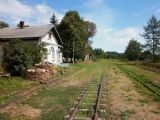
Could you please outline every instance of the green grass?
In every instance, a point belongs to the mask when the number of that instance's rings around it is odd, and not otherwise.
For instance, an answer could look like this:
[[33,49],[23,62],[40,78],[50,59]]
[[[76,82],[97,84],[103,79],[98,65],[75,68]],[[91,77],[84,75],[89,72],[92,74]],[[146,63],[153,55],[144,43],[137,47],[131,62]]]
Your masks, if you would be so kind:
[[160,110],[159,109],[155,109],[150,111],[155,114],[160,114]]
[[[154,82],[153,81],[153,77],[152,79],[148,77],[144,74],[145,72],[145,70],[143,74],[142,70],[140,74],[138,71],[138,68],[134,66],[133,65],[133,70],[132,68],[131,70],[132,66],[128,65],[118,65],[118,67],[121,71],[123,73],[129,77],[135,84],[136,89],[137,87],[137,91],[138,91],[143,95],[147,95],[149,97],[153,97],[155,101],[159,101],[160,99],[160,97],[156,94],[144,86],[142,85],[144,84],[150,87],[150,88],[158,93],[160,93],[160,89],[152,84],[151,83],[157,84]],[[151,72],[147,74],[152,74],[152,72]],[[139,68],[140,70],[142,69],[140,68]],[[137,71],[134,70],[137,69]]]
[[2,105],[11,100],[15,97],[14,96],[13,94],[20,90],[24,89],[32,85],[37,84],[37,83],[36,81],[32,81],[26,80],[21,77],[11,77],[9,78],[0,78],[0,105]]
[[127,109],[123,111],[122,110],[120,115],[121,119],[122,120],[128,120],[130,115],[133,114],[135,114],[136,113],[134,109]]
[[3,70],[1,66],[1,62],[0,64],[0,72],[3,72]]
[[9,115],[5,113],[0,113],[0,120],[11,120],[9,117]]
[[140,67],[132,65],[124,64],[125,68],[126,68],[131,71],[137,74],[138,75],[142,76],[150,80],[158,85],[160,85],[160,80],[159,82],[160,74],[146,70]]
[[35,108],[44,110],[48,109],[52,106],[53,107],[58,105],[58,106],[60,105],[68,107],[72,104],[72,102],[77,94],[79,94],[80,90],[76,88],[72,87],[67,87],[69,88],[56,88],[46,89],[34,96],[25,102],[26,103]]
[[148,100],[146,99],[139,99],[138,101],[143,104],[146,103],[148,103]]

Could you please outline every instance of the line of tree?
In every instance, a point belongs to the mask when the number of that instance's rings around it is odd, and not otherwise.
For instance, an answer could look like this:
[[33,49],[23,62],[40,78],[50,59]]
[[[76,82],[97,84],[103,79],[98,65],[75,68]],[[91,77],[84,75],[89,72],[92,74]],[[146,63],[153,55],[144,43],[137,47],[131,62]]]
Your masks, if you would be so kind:
[[9,26],[9,24],[3,21],[0,21],[0,28],[10,27]]
[[126,55],[124,56],[130,60],[146,60],[154,62],[158,62],[160,59],[160,20],[159,20],[154,16],[152,16],[148,22],[146,26],[144,26],[144,32],[141,36],[145,38],[145,42],[144,44],[140,44],[140,43],[133,39],[129,42],[124,54]]
[[[79,59],[84,60],[85,56],[88,55],[90,56],[92,53],[92,49],[91,45],[92,41],[89,39],[92,38],[96,33],[96,26],[93,22],[87,21],[80,17],[79,13],[76,11],[68,11],[65,15],[60,23],[58,25],[58,21],[55,15],[56,14],[53,14],[50,20],[51,23],[54,24],[58,31],[63,41],[63,47],[62,52],[63,50],[63,56],[68,59],[69,58],[73,58],[73,53],[74,55],[74,59]],[[55,32],[54,30],[53,32]]]
[[114,51],[106,51],[106,53],[103,49],[99,48],[95,48],[93,51],[94,56],[97,58],[110,59],[108,58],[115,59],[121,59],[125,56],[124,55],[123,53],[119,53]]
[[124,54],[127,59],[128,57],[128,60],[138,60],[140,57],[142,48],[141,50],[141,44],[136,40],[133,39],[129,41],[128,46],[127,46],[125,51]]

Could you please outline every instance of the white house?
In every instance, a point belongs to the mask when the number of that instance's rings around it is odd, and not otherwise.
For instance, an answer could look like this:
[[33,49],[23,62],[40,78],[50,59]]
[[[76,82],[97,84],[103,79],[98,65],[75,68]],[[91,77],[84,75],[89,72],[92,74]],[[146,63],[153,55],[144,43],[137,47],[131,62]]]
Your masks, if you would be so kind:
[[46,58],[43,60],[52,63],[58,65],[56,64],[61,64],[63,60],[62,51],[61,53],[62,46],[61,46],[63,43],[60,37],[58,33],[57,34],[59,37],[57,40],[52,30],[53,29],[55,29],[53,25],[37,26],[28,27],[24,27],[24,22],[21,21],[20,23],[20,27],[18,28],[0,28],[0,56],[1,58],[3,54],[2,51],[2,47],[3,43],[10,41],[8,40],[13,40],[17,38],[18,38],[24,41],[28,42],[32,42],[36,43],[45,42],[47,44],[46,47],[48,51]]

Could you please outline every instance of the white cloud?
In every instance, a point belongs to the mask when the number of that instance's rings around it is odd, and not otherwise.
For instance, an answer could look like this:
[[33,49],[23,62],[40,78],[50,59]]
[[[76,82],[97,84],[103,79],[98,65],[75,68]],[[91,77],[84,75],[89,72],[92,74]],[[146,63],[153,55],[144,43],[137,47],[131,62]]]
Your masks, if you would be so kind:
[[0,3],[0,13],[12,16],[22,16],[20,17],[30,16],[32,11],[32,9],[26,5],[23,4],[17,0],[1,0]]
[[130,39],[131,40],[133,38],[142,43],[143,42],[143,38],[140,35],[141,32],[142,34],[142,30],[141,28],[133,27],[127,27],[122,29],[116,30],[111,26],[113,26],[116,19],[115,17],[117,13],[105,4],[105,7],[103,3],[104,2],[103,0],[88,0],[85,4],[86,7],[91,10],[90,12],[86,13],[83,14],[85,19],[93,22],[96,23],[97,29],[97,33],[95,37],[93,39],[93,45],[91,45],[95,48],[101,48],[106,51],[111,51],[124,52],[125,49]]
[[104,28],[99,29],[99,33],[98,31],[97,35],[94,40],[93,47],[96,48],[101,48],[107,51],[111,51],[124,52],[125,49],[130,39],[131,40],[133,38],[142,43],[143,43],[143,39],[140,35],[141,32],[142,34],[142,29],[140,28],[132,27],[128,27],[120,30],[113,30],[112,28],[108,28],[102,29]]
[[31,6],[24,4],[18,0],[0,0],[0,20],[4,20],[10,23],[15,26],[20,20],[24,20],[27,24],[32,25],[38,25],[49,24],[49,22],[50,18],[53,13],[53,11],[56,15],[59,21],[61,20],[63,15],[57,11],[50,7],[44,4],[38,4],[34,6]]

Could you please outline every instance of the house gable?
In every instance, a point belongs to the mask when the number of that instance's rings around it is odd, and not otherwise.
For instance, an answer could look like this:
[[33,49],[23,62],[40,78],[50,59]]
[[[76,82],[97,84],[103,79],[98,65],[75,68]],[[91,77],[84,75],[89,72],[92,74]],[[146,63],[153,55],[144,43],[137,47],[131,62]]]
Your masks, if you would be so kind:
[[58,45],[58,42],[54,35],[52,31],[50,31],[39,39],[41,40],[39,41],[44,42],[49,44]]

